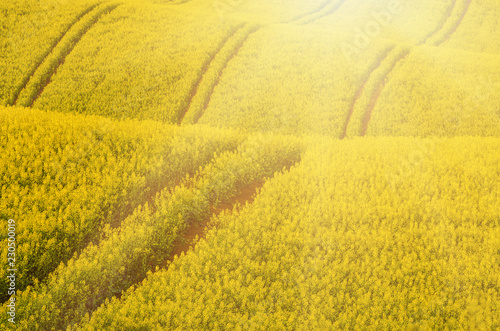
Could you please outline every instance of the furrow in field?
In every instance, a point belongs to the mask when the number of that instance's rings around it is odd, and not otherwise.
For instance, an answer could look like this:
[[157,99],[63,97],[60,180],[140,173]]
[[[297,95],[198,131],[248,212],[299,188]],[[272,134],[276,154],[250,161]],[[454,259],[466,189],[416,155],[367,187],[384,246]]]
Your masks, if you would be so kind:
[[[338,2],[331,4],[330,8],[327,9],[308,16],[296,22],[296,23],[300,25],[304,25],[313,23],[322,18],[330,15],[336,12],[346,1],[347,0],[342,0]],[[327,8],[326,5],[325,8]]]
[[[174,243],[183,241],[177,238],[185,236],[192,224],[203,222],[208,223],[210,216],[232,207],[236,202],[243,203],[251,201],[257,188],[276,172],[289,168],[300,161],[303,150],[302,142],[295,138],[274,136],[252,136],[238,146],[236,151],[219,152],[205,167],[200,167],[196,175],[184,179],[181,184],[172,189],[166,188],[155,196],[154,203],[142,205],[121,222],[119,228],[105,230],[98,245],[89,245],[80,254],[58,268],[48,279],[29,290],[19,293],[19,319],[27,321],[27,327],[22,330],[41,329],[65,329],[81,322],[105,301],[120,296],[123,291],[143,280],[149,272],[156,270],[167,263],[166,261],[175,247]],[[203,232],[204,225],[192,227],[191,232]]]
[[14,93],[11,99],[8,103],[9,106],[15,105],[21,93],[26,87],[28,83],[37,71],[42,64],[47,58],[54,50],[57,46],[65,37],[71,29],[74,26],[86,15],[97,7],[100,4],[95,4],[85,9],[85,10],[78,14],[74,21],[69,24],[61,34],[60,38],[56,39],[50,46],[46,51],[40,58],[33,67],[23,79],[18,89]]
[[435,30],[429,33],[423,40],[425,40],[420,44],[425,44],[443,28],[445,24],[451,16],[454,9],[458,0],[454,0],[447,9],[446,13],[441,20]]
[[[382,92],[387,82],[387,79],[398,63],[404,60],[411,50],[403,48],[397,57],[392,60],[386,68],[381,68],[379,76],[380,76],[379,82],[374,88],[370,98],[367,102],[364,113],[361,118],[361,124],[359,132],[359,135],[364,136],[366,135],[373,111]],[[455,0],[448,8],[444,19],[440,23],[437,28],[424,39],[426,40],[419,45],[427,43],[438,46],[448,39],[459,26],[469,7],[471,0],[467,0],[465,7],[460,17],[444,35],[440,37],[439,35],[446,29],[446,24],[451,18],[454,10],[457,6],[457,0]],[[432,39],[436,39],[433,42]]]
[[207,69],[200,79],[198,86],[194,91],[191,101],[185,114],[181,119],[179,123],[189,124],[193,124],[197,123],[209,105],[211,97],[216,87],[219,83],[224,71],[227,67],[229,63],[238,53],[248,39],[250,35],[256,32],[260,29],[260,26],[248,25],[237,31],[215,56],[213,60],[210,63]]
[[301,20],[306,17],[316,14],[322,10],[328,5],[330,4],[332,0],[327,0],[329,1],[326,1],[319,6],[313,10],[304,14],[298,16],[288,21],[284,23],[294,23]]
[[[407,57],[410,51],[409,49],[403,49],[398,57],[391,61],[388,70],[383,70],[383,77],[373,91],[370,99],[366,107],[366,109],[361,119],[361,126],[359,135],[364,136],[366,135],[373,111],[382,92],[387,82],[387,78],[397,65]],[[471,0],[467,0],[464,5],[464,9],[457,20],[450,27],[446,28],[446,23],[451,19],[453,11],[457,6],[457,1],[454,1],[452,5],[448,9],[444,20],[439,25],[437,29],[428,36],[422,44],[428,43],[433,45],[438,46],[451,37],[451,36],[456,30],[462,21],[470,5]],[[439,35],[445,33],[441,36]]]
[[[371,73],[367,80],[357,93],[353,103],[353,108],[348,117],[342,138],[355,135],[365,136],[371,119],[372,113],[383,90],[387,82],[387,79],[398,63],[404,60],[410,52],[410,49],[404,47],[396,52],[396,56],[389,61],[386,66],[381,63],[375,70],[379,73]],[[466,6],[459,20],[455,22],[452,29],[437,41],[430,41],[439,37],[440,32],[446,29],[446,24],[452,16],[454,10],[457,6],[457,0],[455,0],[448,8],[444,16],[443,20],[439,23],[437,28],[426,37],[419,45],[429,43],[437,46],[446,40],[458,27],[466,12],[471,0],[467,0]],[[363,113],[360,118],[356,118],[359,123],[353,125],[351,119],[353,113],[356,113],[356,108],[364,109]],[[362,95],[365,90],[371,91],[370,97]],[[370,85],[370,80],[373,80],[371,89],[368,85]],[[358,110],[358,117],[360,116]]]
[[345,124],[340,139],[344,139],[346,136],[350,121],[354,112],[355,107],[358,101],[361,97],[365,88],[365,87],[374,71],[381,66],[382,62],[386,59],[390,52],[394,47],[388,49],[380,56],[378,58],[374,64],[369,68],[362,81],[362,82],[356,91],[355,95],[351,102]]
[[387,79],[398,63],[402,62],[410,53],[410,49],[403,49],[399,55],[392,61],[385,71],[382,67],[382,72],[383,78],[379,80],[379,83],[372,94],[371,98],[364,114],[362,118],[361,130],[360,135],[363,136],[366,134],[371,117],[373,111],[384,87],[387,81]]
[[391,47],[387,51],[380,55],[379,59],[368,71],[363,82],[357,91],[352,101],[350,110],[340,139],[356,136],[364,136],[368,127],[369,122],[371,118],[371,114],[384,87],[387,81],[387,78],[394,69],[398,63],[404,60],[411,50],[411,46],[400,45]]
[[186,115],[190,109],[197,94],[200,89],[200,85],[201,85],[207,72],[212,65],[218,55],[226,45],[230,39],[234,37],[237,32],[244,28],[240,25],[230,32],[226,38],[224,38],[218,46],[216,50],[202,67],[201,73],[196,82],[193,86],[186,106],[180,113],[178,122],[180,125],[183,121]]
[[469,8],[472,1],[473,0],[467,0],[465,4],[465,7],[461,14],[459,18],[452,26],[451,30],[447,33],[445,35],[442,39],[436,42],[436,46],[440,45],[449,39],[455,32],[458,28],[462,22]]
[[207,215],[204,219],[189,225],[186,229],[183,236],[178,238],[174,243],[174,245],[169,256],[165,262],[166,268],[174,260],[176,256],[179,257],[183,254],[186,254],[189,250],[194,248],[199,240],[206,238],[206,234],[208,230],[216,226],[211,220],[223,212],[231,211],[234,207],[236,205],[244,206],[246,203],[251,204],[258,192],[265,182],[263,178],[262,180],[253,182],[241,189],[239,194],[233,197],[228,201],[215,206],[211,206],[211,215]]
[[65,59],[71,52],[81,39],[102,16],[113,11],[120,3],[106,3],[98,6],[84,15],[68,29],[66,33],[46,57],[31,76],[26,84],[19,94],[14,104],[20,106],[31,107],[49,83],[59,67],[64,63]]

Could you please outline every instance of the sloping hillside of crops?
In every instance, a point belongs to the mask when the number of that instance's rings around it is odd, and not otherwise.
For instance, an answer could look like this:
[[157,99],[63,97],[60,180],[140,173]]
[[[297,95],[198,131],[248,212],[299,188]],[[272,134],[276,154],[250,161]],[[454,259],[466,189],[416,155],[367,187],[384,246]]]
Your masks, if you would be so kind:
[[399,64],[386,78],[387,84],[380,88],[378,99],[371,106],[371,120],[366,131],[366,135],[413,136],[456,136],[460,135],[483,136],[500,136],[500,69],[500,55],[467,52],[445,48],[421,47],[412,51],[404,62]]
[[500,330],[500,10],[497,0],[269,0],[39,0],[4,0],[0,5],[0,247],[0,295],[5,313],[0,321],[3,330]]
[[251,36],[228,64],[216,86],[198,123],[227,127],[244,128],[253,131],[267,131],[287,133],[312,133],[337,136],[341,134],[349,112],[351,103],[364,80],[364,76],[384,57],[393,45],[384,41],[372,45],[370,56],[359,57],[354,65],[336,48],[343,35],[333,36],[316,27],[279,26],[262,28]]
[[[161,189],[174,186],[188,173],[193,173],[212,158],[214,153],[235,149],[242,138],[235,132],[216,131],[204,128],[180,128],[154,122],[114,122],[104,118],[67,115],[20,108],[0,108],[0,126],[2,134],[0,138],[1,167],[0,180],[2,217],[23,220],[17,225],[18,257],[15,262],[19,269],[17,289],[21,290],[37,280],[44,280],[61,262],[65,262],[91,240],[98,240],[103,227],[117,224],[135,208]],[[5,300],[8,285],[6,269],[0,269],[2,299]],[[2,234],[2,257],[7,258],[7,236]]]
[[210,217],[213,210],[237,196],[241,190],[255,183],[261,183],[275,172],[280,171],[300,160],[302,149],[301,141],[295,137],[251,136],[241,144],[236,151],[224,152],[214,158],[207,166],[203,167],[193,176],[185,178],[175,189],[167,187],[156,195],[155,200],[139,207],[115,229],[108,228],[98,245],[90,245],[78,256],[73,257],[66,265],[62,264],[46,281],[20,294],[21,328],[28,330],[36,328],[49,329],[53,327],[64,329],[81,321],[84,316],[99,307],[103,302],[145,278],[146,273],[166,264],[175,247],[175,243],[188,227],[193,226]]
[[[266,183],[254,203],[237,213],[221,216],[216,221],[221,225],[209,233],[207,239],[183,259],[176,260],[170,268],[153,274],[137,289],[99,309],[88,324],[83,322],[81,330],[188,329],[337,330],[356,329],[464,329],[493,330],[500,327],[500,296],[498,291],[500,282],[500,185],[498,181],[500,161],[496,153],[500,147],[500,139],[464,138],[440,139],[369,138],[341,142],[331,141],[309,150],[300,164]],[[394,165],[411,158],[417,148],[426,148],[426,154],[403,176],[386,176],[395,173]]]
[[70,6],[58,1],[3,1],[0,5],[0,50],[1,55],[0,60],[0,105],[14,104],[19,94],[35,71],[45,58],[64,36],[70,28],[88,13],[97,7],[99,1],[82,0],[80,1],[72,1]]
[[228,25],[224,24],[214,15],[207,17],[202,15],[203,11],[189,11],[181,8],[134,3],[121,5],[104,17],[91,29],[86,33],[50,79],[34,102],[34,107],[46,110],[62,110],[90,114],[96,114],[116,118],[151,119],[175,124],[187,106],[199,77],[210,63],[212,58],[234,33],[240,24]]
[[458,48],[476,52],[480,52],[498,54],[500,53],[500,38],[498,34],[498,12],[499,14],[498,3],[494,0],[478,0],[472,1],[468,0],[464,9],[464,13],[459,24],[454,26],[453,33],[447,41],[443,43],[443,47]]

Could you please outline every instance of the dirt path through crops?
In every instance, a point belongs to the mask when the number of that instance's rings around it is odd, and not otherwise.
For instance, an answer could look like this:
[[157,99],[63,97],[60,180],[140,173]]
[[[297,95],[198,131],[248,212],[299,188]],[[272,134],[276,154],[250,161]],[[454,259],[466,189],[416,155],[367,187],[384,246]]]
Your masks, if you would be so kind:
[[218,46],[215,52],[211,56],[205,64],[203,65],[201,73],[196,82],[193,86],[186,106],[181,112],[178,120],[178,124],[181,124],[185,116],[189,109],[194,98],[197,93],[205,75],[209,69],[212,63],[220,52],[231,38],[240,30],[245,26],[242,25],[237,27],[226,36]]
[[[404,60],[409,54],[411,50],[405,50],[394,62],[374,90],[366,110],[362,118],[362,124],[360,134],[361,136],[365,136],[372,116],[373,111],[384,88],[387,82],[387,79],[398,64]],[[355,105],[362,93],[373,71],[377,69],[385,59],[387,57],[387,53],[386,56],[380,60],[378,64],[368,75],[359,89],[358,89],[351,105],[349,113],[345,124],[343,133],[340,138],[342,139],[346,137],[348,126],[353,113]],[[451,17],[453,10],[456,6],[458,0],[455,0],[448,8],[445,16],[436,29],[432,32],[424,39],[425,41],[419,43],[419,45],[425,44],[429,39],[442,29],[445,24]],[[451,36],[457,29],[464,17],[469,7],[472,0],[467,0],[466,7],[460,18],[456,23],[453,30],[450,31],[442,41],[437,42],[435,46],[438,46],[451,37]]]
[[20,94],[26,87],[31,78],[46,59],[66,35],[72,27],[76,24],[87,14],[96,8],[100,4],[96,4],[87,8],[83,11],[78,14],[75,20],[68,25],[62,33],[60,37],[53,42],[38,62],[34,65],[32,69],[23,79],[21,86],[15,91],[11,101],[10,100],[9,105],[15,105],[18,99]]
[[429,33],[424,39],[425,40],[421,42],[418,44],[423,44],[427,43],[428,40],[443,28],[444,25],[451,16],[452,12],[455,7],[458,0],[454,0],[452,4],[448,7],[446,12],[443,18],[438,24],[438,25],[435,30]]
[[324,17],[331,15],[339,10],[342,5],[347,1],[345,0],[343,0],[330,9],[326,11],[326,12],[311,20],[307,21],[301,24],[310,24],[315,22]]
[[183,253],[186,253],[190,248],[194,248],[197,242],[196,237],[199,239],[205,238],[207,229],[208,230],[213,226],[210,222],[212,215],[218,215],[223,211],[227,210],[231,211],[234,205],[238,203],[243,206],[247,203],[252,203],[258,190],[265,183],[262,181],[256,181],[243,188],[237,196],[225,202],[220,203],[216,208],[212,208],[210,216],[189,226],[183,236],[179,238],[174,242],[174,246],[169,257],[166,261],[165,265],[167,265],[173,260],[175,255],[179,256]]
[[357,102],[361,97],[366,85],[368,82],[373,72],[380,67],[383,62],[394,48],[395,47],[391,47],[386,50],[367,71],[361,83],[356,92],[354,97],[351,101],[348,114],[345,122],[342,134],[340,135],[340,139],[344,139],[346,137],[349,124],[351,119],[354,112],[355,106]]
[[262,27],[256,26],[251,30],[250,30],[246,36],[235,48],[232,53],[225,62],[222,68],[218,73],[217,77],[213,85],[211,86],[210,91],[204,101],[203,107],[203,111],[199,114],[198,114],[194,120],[195,125],[203,115],[208,107],[212,96],[215,89],[219,84],[220,80],[230,61],[235,58],[250,36],[251,35],[256,32]]
[[[32,107],[35,102],[38,98],[43,92],[46,86],[51,82],[52,78],[57,72],[57,71],[62,64],[64,64],[66,58],[73,50],[83,37],[99,20],[103,15],[108,14],[117,8],[120,4],[104,4],[103,6],[104,8],[99,12],[99,8],[96,9],[97,15],[89,20],[89,25],[82,30],[78,32],[78,37],[72,41],[70,46],[66,49],[63,50],[57,59],[59,63],[50,71],[41,76],[46,78],[40,82],[40,85],[36,94],[37,95],[32,96],[28,106]],[[61,38],[59,43],[53,48],[47,57],[54,51],[56,50],[62,40],[63,40],[67,33]],[[87,15],[84,15],[71,26],[68,32],[79,22]],[[43,63],[47,58],[40,64],[40,66],[35,70],[38,70]],[[37,72],[35,71],[32,76]],[[30,83],[28,82],[25,87]],[[88,13],[90,15],[92,11]]]
[[373,93],[367,108],[363,116],[362,121],[361,136],[365,136],[368,129],[369,123],[371,119],[373,111],[382,92],[387,82],[387,79],[396,67],[398,63],[402,62],[409,55],[410,51],[409,49],[401,53],[399,57],[393,63],[390,68],[381,80]]
[[455,24],[453,29],[449,32],[443,40],[436,45],[437,46],[441,45],[443,43],[449,39],[456,31],[461,24],[465,16],[469,9],[472,0],[467,0],[465,9],[462,13],[460,18],[459,19]]
[[[318,11],[312,14],[308,15],[309,16],[313,16],[309,19],[305,18],[308,16],[303,17],[303,18],[302,22],[297,22],[297,24],[302,25],[310,24],[315,22],[322,18],[323,18],[332,14],[339,10],[340,8],[347,0],[343,0],[333,5],[333,7],[327,10],[323,13],[316,16],[314,15],[319,12],[326,7],[326,5]],[[327,4],[331,4],[331,0],[330,2]]]
[[306,13],[298,16],[294,18],[289,21],[283,23],[293,23],[299,21],[304,18],[308,16],[313,15],[319,12],[325,8],[326,6],[330,4],[332,0],[328,0],[326,1],[318,7],[313,10]]

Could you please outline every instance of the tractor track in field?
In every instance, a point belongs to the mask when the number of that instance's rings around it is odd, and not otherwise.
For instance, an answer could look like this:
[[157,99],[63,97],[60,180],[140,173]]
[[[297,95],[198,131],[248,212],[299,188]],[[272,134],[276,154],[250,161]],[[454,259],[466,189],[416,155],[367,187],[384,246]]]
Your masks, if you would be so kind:
[[43,80],[40,88],[30,102],[29,107],[32,107],[35,102],[43,92],[47,85],[51,82],[52,78],[57,72],[57,71],[62,64],[64,64],[66,58],[73,50],[80,41],[93,26],[99,21],[101,17],[111,12],[117,8],[121,4],[113,4],[103,9],[100,13],[99,11],[96,16],[89,20],[89,25],[81,30],[76,39],[67,49],[63,51],[58,59],[58,64],[47,77],[47,78]]
[[[47,85],[49,84],[59,68],[65,61],[66,57],[70,54],[86,33],[97,23],[102,16],[111,12],[119,6],[119,3],[115,3],[103,2],[89,9],[75,21],[71,25],[57,43],[37,66],[24,85],[18,94],[13,104],[28,107],[32,107],[35,102],[43,92]],[[28,90],[27,95],[23,96],[24,90]],[[82,27],[74,27],[81,23]],[[41,77],[37,81],[37,75]],[[88,19],[84,19],[89,15]]]
[[[217,71],[216,77],[213,83],[208,86],[208,92],[203,101],[202,107],[200,112],[194,116],[193,120],[193,124],[196,124],[203,115],[208,107],[212,96],[215,89],[219,84],[221,78],[229,63],[235,57],[236,57],[240,50],[244,45],[250,36],[251,35],[259,30],[262,26],[255,26],[249,30],[241,41],[236,44],[230,55],[224,60],[220,70]],[[185,116],[188,111],[193,99],[196,95],[196,93],[199,87],[203,82],[204,75],[202,75],[199,80],[198,85],[191,97],[188,107],[185,110],[179,122],[181,124]],[[212,58],[205,72],[207,72],[213,60]],[[218,55],[216,53],[213,58],[214,58]],[[245,28],[245,26],[241,28]],[[240,31],[240,29],[237,30]]]
[[323,14],[317,17],[305,22],[301,23],[301,25],[304,25],[313,23],[320,19],[330,15],[334,13],[339,10],[342,5],[347,1],[345,0],[343,0],[330,9],[328,10]]
[[452,12],[455,7],[458,0],[454,0],[452,4],[448,7],[446,12],[442,20],[439,22],[437,27],[425,37],[423,42],[419,43],[420,44],[426,44],[429,39],[442,29],[445,24],[451,16]]
[[344,139],[347,135],[347,130],[357,102],[360,98],[372,74],[376,69],[380,67],[380,66],[394,48],[395,47],[388,48],[369,69],[365,75],[361,84],[356,91],[355,95],[351,102],[348,113],[340,139]]
[[208,95],[205,100],[203,105],[203,109],[202,113],[197,116],[194,121],[194,123],[197,123],[205,111],[207,109],[214,91],[217,86],[219,85],[220,81],[220,80],[230,61],[235,57],[236,57],[239,52],[246,42],[250,36],[251,35],[256,32],[261,28],[260,26],[256,26],[255,28],[250,31],[249,32],[244,39],[239,43],[225,63],[221,70],[219,72],[215,82],[211,87],[210,93]]
[[461,24],[464,18],[470,7],[472,0],[467,0],[466,5],[465,3],[465,8],[460,17],[455,23],[452,30],[446,35],[442,41],[438,42],[436,46],[438,46],[440,45],[449,39],[456,31]]
[[202,67],[201,73],[198,78],[198,79],[191,89],[190,95],[188,99],[187,104],[181,112],[179,116],[178,123],[180,125],[189,109],[199,89],[205,75],[214,61],[217,56],[230,39],[239,31],[245,27],[243,25],[238,26],[232,31],[221,41],[216,50]]
[[283,22],[288,24],[290,23],[293,23],[299,21],[304,18],[308,16],[313,15],[319,12],[325,8],[326,6],[332,2],[332,0],[328,0],[326,1],[315,9],[304,14],[297,16],[289,21]]
[[226,211],[230,212],[236,204],[243,206],[247,203],[251,204],[256,196],[259,189],[263,186],[265,182],[264,180],[260,180],[251,183],[240,189],[239,194],[227,201],[223,202],[216,206],[212,206],[210,215],[203,219],[188,226],[183,235],[175,240],[174,245],[168,257],[165,261],[163,265],[168,268],[168,265],[174,260],[175,256],[180,257],[182,253],[186,254],[189,250],[194,248],[199,240],[206,238],[207,231],[216,226],[211,221],[212,217],[220,215],[222,212]]
[[87,8],[83,11],[78,14],[75,20],[68,25],[61,34],[61,36],[52,43],[49,48],[40,58],[36,63],[30,72],[23,78],[21,86],[15,91],[11,101],[7,104],[11,106],[15,105],[21,93],[26,87],[31,78],[42,64],[62,40],[75,24],[76,24],[87,14],[93,10],[97,7],[103,3],[98,3]]
[[[369,104],[363,115],[360,135],[365,137],[372,115],[373,111],[384,88],[387,82],[387,79],[399,62],[400,64],[409,54],[411,50],[404,50],[394,62],[381,80],[372,94]],[[432,37],[442,30],[445,24],[450,18],[456,5],[458,0],[455,0],[448,8],[444,19],[440,23],[437,28],[426,37],[422,43],[421,41],[418,45],[424,44]],[[443,40],[436,42],[434,46],[438,46],[451,37],[451,36],[457,29],[460,25],[467,12],[472,0],[467,0],[465,9],[459,19],[455,24],[453,29],[447,34]],[[346,124],[343,138],[345,137],[348,123]],[[362,88],[360,94],[355,95],[359,98],[360,97],[363,89]],[[355,98],[354,105],[357,100]]]
[[362,118],[362,125],[360,135],[365,136],[368,129],[369,124],[373,111],[382,92],[387,82],[387,78],[394,70],[398,63],[402,62],[409,54],[411,50],[405,50],[393,63],[390,68],[381,80],[371,97],[369,104]]
[[[425,38],[420,44],[426,44],[430,38],[431,38],[444,28],[446,22],[448,22],[452,15],[453,11],[456,7],[459,0],[454,0],[454,2],[449,6],[443,19],[438,25],[438,27]],[[446,34],[442,40],[435,42],[433,46],[438,46],[450,38],[460,25],[468,10],[472,1],[473,0],[466,0],[465,7],[459,19],[455,23],[450,31]]]
[[[324,13],[320,14],[319,15],[320,11],[327,7],[328,4],[331,4],[331,1],[322,8],[316,12],[303,17],[300,19],[305,19],[301,22],[296,21],[298,25],[305,25],[313,23],[320,19],[330,15],[334,13],[340,9],[340,7],[348,0],[342,0],[337,3],[333,5],[333,7],[325,11]],[[313,16],[307,19],[305,18],[308,16]],[[319,14],[317,17],[313,15],[318,14]]]

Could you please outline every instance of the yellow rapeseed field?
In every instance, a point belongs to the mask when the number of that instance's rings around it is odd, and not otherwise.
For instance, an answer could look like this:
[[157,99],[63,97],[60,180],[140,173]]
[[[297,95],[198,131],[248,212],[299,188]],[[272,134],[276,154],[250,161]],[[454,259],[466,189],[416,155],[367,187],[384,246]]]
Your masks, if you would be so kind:
[[500,330],[500,5],[496,0],[157,0],[2,0],[0,7],[0,267],[1,330],[488,330]]
[[[47,113],[30,109],[1,107],[0,112],[0,154],[0,190],[1,196],[0,207],[3,217],[22,220],[17,226],[18,256],[16,263],[19,269],[17,289],[23,289],[37,280],[42,280],[62,262],[66,261],[92,239],[99,238],[99,233],[106,224],[117,223],[152,194],[164,187],[173,187],[188,173],[194,173],[199,167],[210,160],[215,152],[234,149],[242,139],[238,133],[222,131],[216,132],[202,128],[179,128],[153,122],[128,121],[119,123],[103,118]],[[8,284],[6,269],[0,269],[2,297],[5,301]],[[2,238],[2,258],[7,260],[7,236]]]
[[[123,298],[105,305],[94,313],[89,323],[82,323],[81,330],[197,329],[218,330],[256,329],[261,330],[406,330],[440,330],[444,329],[495,330],[500,327],[500,191],[500,160],[496,153],[500,147],[499,138],[457,138],[447,139],[385,138],[356,139],[349,141],[329,141],[309,150],[299,165],[267,182],[254,203],[239,212],[222,216],[216,220],[221,225],[208,233],[208,238],[183,258],[176,260],[170,268],[153,274],[135,290],[129,290]],[[394,168],[405,162],[411,163],[403,173]]]
[[98,1],[84,0],[72,1],[70,7],[63,1],[10,1],[0,3],[0,55],[0,104],[14,104],[18,96],[36,69],[64,35],[67,30],[71,28],[74,22],[79,20],[98,5]]

